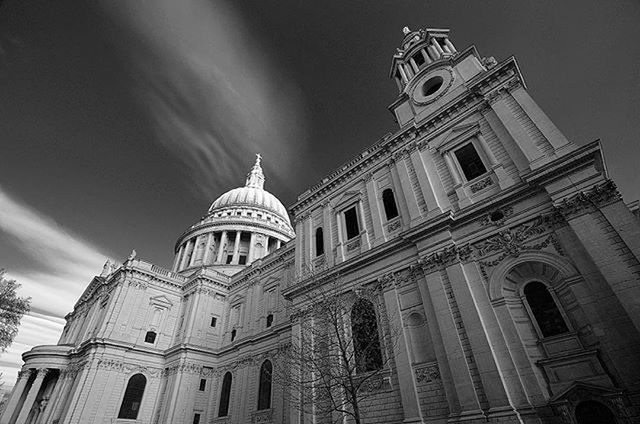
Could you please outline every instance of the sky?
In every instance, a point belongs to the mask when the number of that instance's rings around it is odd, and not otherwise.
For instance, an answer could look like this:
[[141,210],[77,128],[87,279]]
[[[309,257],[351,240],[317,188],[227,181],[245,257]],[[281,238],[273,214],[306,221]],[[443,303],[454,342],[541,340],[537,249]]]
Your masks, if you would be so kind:
[[0,357],[0,371],[9,385],[15,381],[21,353],[34,345],[56,343],[64,323],[64,316],[107,259],[121,261],[135,248],[139,258],[170,268],[176,237],[205,213],[210,203],[227,190],[242,185],[258,151],[262,154],[267,186],[288,207],[299,194],[396,127],[388,107],[398,96],[396,85],[388,76],[391,58],[403,37],[402,28],[450,28],[450,38],[459,50],[474,44],[482,56],[516,57],[531,95],[571,141],[579,145],[601,139],[609,172],[627,202],[640,198],[640,173],[636,172],[640,149],[640,4],[636,1],[364,1],[327,0],[323,1],[124,0],[70,1],[4,0],[0,5],[0,264],[22,285],[21,294],[32,297],[32,309],[12,347]]

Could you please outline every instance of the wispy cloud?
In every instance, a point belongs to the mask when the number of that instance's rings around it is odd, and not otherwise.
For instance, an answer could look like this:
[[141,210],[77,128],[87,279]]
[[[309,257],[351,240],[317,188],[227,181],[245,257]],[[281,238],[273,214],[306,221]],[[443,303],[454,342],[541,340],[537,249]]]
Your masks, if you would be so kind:
[[[12,246],[28,257],[30,265],[28,269],[8,269],[7,276],[16,280],[21,284],[20,295],[32,297],[32,312],[23,318],[21,327],[15,341],[0,360],[0,371],[4,373],[4,379],[12,385],[17,375],[17,369],[21,365],[20,354],[34,345],[56,343],[64,324],[63,316],[71,311],[75,302],[94,275],[100,272],[102,265],[110,255],[78,236],[73,234],[48,217],[43,215],[12,197],[0,187],[0,230]],[[6,268],[8,264],[0,264]]]
[[295,87],[261,48],[238,16],[223,1],[199,0],[157,0],[153,2],[103,2],[120,29],[128,29],[127,42],[122,48],[129,53],[136,81],[135,89],[156,126],[157,140],[184,162],[192,186],[208,196],[237,184],[238,180],[230,180],[237,169],[246,170],[253,159],[253,153],[263,152],[266,167],[272,157],[272,176],[282,181],[289,179],[287,163],[294,160],[304,146],[304,118]]

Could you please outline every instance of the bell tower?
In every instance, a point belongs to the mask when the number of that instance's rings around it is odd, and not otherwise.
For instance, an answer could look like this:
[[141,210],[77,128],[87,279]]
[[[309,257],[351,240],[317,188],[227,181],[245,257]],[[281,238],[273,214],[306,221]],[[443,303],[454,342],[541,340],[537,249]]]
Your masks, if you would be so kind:
[[412,122],[421,122],[453,98],[463,94],[465,90],[464,85],[479,74],[486,70],[474,46],[459,52],[449,38],[449,29],[422,29],[414,31],[405,26],[403,30],[404,36],[401,45],[393,56],[389,77],[396,82],[400,96],[389,107],[401,128]]

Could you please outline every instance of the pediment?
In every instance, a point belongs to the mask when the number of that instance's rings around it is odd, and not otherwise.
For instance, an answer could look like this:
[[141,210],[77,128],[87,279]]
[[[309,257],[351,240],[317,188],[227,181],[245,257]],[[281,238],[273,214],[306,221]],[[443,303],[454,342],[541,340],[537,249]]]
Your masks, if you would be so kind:
[[466,140],[467,139],[480,132],[480,126],[478,122],[474,122],[472,123],[464,124],[457,126],[453,128],[437,143],[433,146],[436,148],[444,147],[445,146],[452,147],[457,144]]
[[344,193],[338,198],[337,199],[335,203],[337,208],[339,208],[347,203],[353,202],[357,201],[360,197],[362,192],[354,190],[349,190]]
[[165,295],[158,295],[160,296],[151,297],[149,302],[151,306],[152,305],[159,306],[165,308],[170,308],[174,305],[173,304]]
[[618,395],[622,392],[620,389],[613,387],[608,387],[586,383],[577,380],[561,392],[551,398],[549,402],[557,402],[571,398],[582,391],[588,392],[593,395],[597,395],[601,396],[606,395]]

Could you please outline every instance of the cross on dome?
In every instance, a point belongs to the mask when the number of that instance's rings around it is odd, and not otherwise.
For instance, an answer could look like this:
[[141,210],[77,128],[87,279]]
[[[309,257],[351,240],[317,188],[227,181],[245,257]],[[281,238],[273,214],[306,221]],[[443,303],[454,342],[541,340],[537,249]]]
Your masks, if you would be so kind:
[[247,176],[245,187],[250,187],[255,188],[264,189],[264,182],[265,178],[261,167],[261,163],[262,155],[259,153],[256,154],[256,159],[255,163]]

